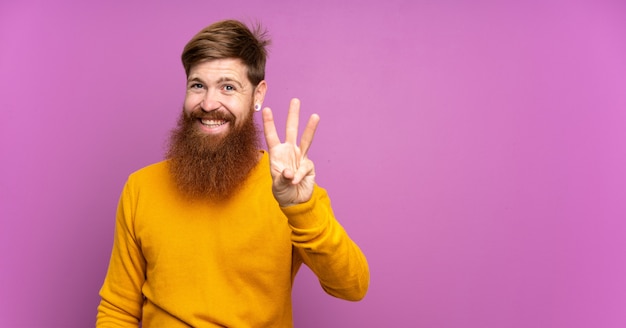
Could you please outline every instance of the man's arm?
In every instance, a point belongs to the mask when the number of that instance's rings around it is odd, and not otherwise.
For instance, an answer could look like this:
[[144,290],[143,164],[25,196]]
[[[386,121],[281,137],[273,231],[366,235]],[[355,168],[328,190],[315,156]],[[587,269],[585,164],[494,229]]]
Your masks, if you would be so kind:
[[98,308],[96,327],[137,327],[141,317],[143,298],[141,290],[145,277],[146,263],[136,239],[133,222],[134,214],[131,186],[127,183],[122,194],[117,211],[114,243],[107,275],[100,292],[101,300]]
[[364,255],[336,220],[332,211],[329,198],[324,190],[316,186],[314,179],[315,173],[313,162],[306,156],[319,121],[319,116],[313,114],[307,124],[302,135],[300,145],[296,145],[297,140],[300,103],[298,99],[293,99],[290,104],[287,122],[285,143],[281,143],[277,134],[271,110],[266,107],[263,112],[264,131],[270,160],[270,168],[273,181],[272,190],[275,197],[288,219],[292,232],[292,242],[305,263],[317,276],[324,289],[331,295],[350,300],[360,300],[365,296],[369,283],[369,269]]
[[330,200],[325,190],[316,186],[311,199],[305,203],[288,207],[282,209],[288,219],[292,231],[291,240],[303,261],[316,275],[325,291],[329,294],[346,300],[357,301],[365,297],[369,284],[370,277],[368,264],[365,257],[357,245],[351,240],[346,232],[335,218],[331,207]]

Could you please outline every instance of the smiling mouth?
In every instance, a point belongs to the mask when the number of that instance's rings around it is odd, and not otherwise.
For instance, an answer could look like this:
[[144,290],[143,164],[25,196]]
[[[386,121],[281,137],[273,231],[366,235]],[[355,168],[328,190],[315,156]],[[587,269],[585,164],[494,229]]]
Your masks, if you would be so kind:
[[212,128],[218,127],[228,123],[228,121],[227,120],[217,119],[201,119],[200,121],[202,125],[207,127]]

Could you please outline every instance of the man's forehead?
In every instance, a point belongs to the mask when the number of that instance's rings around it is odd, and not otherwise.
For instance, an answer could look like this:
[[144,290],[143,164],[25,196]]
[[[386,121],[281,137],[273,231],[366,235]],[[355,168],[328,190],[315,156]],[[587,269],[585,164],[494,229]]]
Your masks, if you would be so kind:
[[224,59],[217,59],[204,61],[193,65],[190,70],[188,78],[190,80],[196,78],[210,78],[211,80],[232,79],[240,80],[242,82],[247,82],[247,68],[240,59],[234,58],[226,58]]

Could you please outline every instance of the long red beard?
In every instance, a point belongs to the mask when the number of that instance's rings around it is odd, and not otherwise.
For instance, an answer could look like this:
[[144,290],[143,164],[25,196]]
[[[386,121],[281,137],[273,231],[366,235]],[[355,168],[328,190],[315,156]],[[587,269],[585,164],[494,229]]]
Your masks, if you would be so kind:
[[[251,110],[249,115],[245,117],[242,125],[234,129],[225,136],[218,139],[214,136],[207,136],[197,130],[197,118],[192,115],[181,114],[177,126],[171,133],[166,158],[170,160],[170,171],[178,188],[184,195],[193,199],[200,198],[218,200],[229,198],[243,183],[253,167],[257,164],[259,157],[259,144],[258,129],[254,122]],[[229,124],[236,125],[234,120],[229,120]]]

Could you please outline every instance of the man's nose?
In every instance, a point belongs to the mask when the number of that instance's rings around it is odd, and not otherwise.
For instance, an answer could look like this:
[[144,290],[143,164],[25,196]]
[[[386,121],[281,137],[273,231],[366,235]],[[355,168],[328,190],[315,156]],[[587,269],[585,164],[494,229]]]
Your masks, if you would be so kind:
[[219,99],[219,93],[214,91],[214,90],[209,89],[204,95],[204,96],[200,104],[202,110],[206,112],[210,112],[217,109],[221,107],[221,103]]

